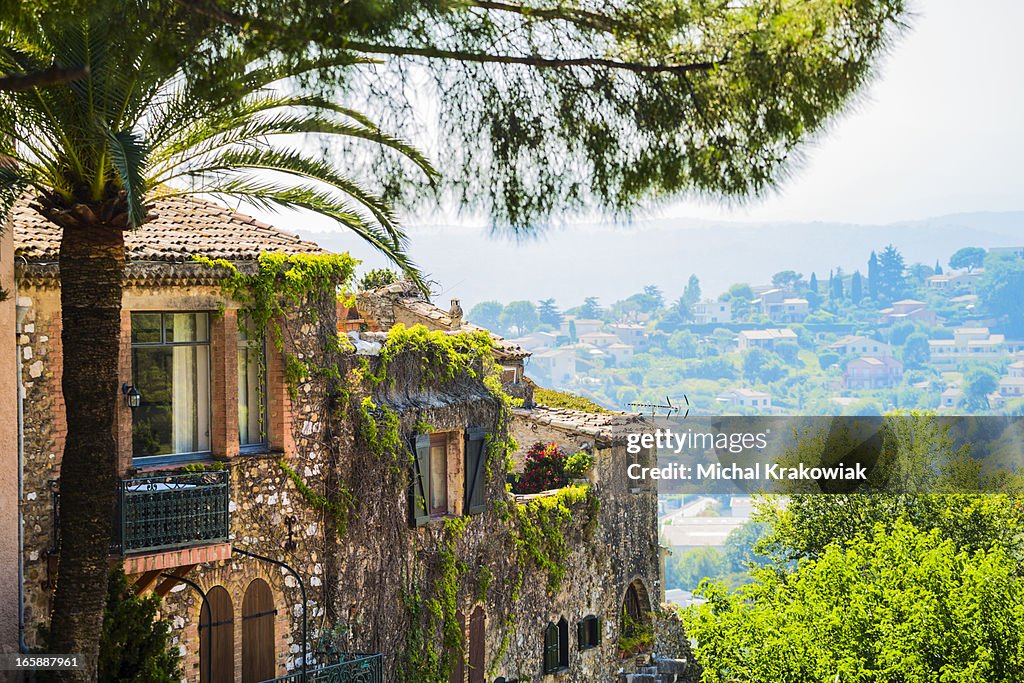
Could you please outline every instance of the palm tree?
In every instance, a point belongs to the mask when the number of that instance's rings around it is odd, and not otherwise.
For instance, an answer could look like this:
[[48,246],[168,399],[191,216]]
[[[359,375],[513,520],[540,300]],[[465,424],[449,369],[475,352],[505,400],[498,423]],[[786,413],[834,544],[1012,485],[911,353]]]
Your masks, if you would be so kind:
[[[304,209],[328,216],[366,240],[416,279],[418,273],[404,251],[405,239],[386,201],[335,167],[289,144],[302,136],[367,143],[388,150],[433,178],[435,170],[418,151],[379,130],[367,117],[301,87],[299,77],[353,63],[353,59],[247,63],[237,52],[224,61],[228,70],[205,79],[185,75],[174,59],[151,59],[149,41],[111,20],[102,25],[84,20],[73,24],[37,25],[0,47],[0,72],[35,72],[63,63],[85,65],[87,75],[62,86],[0,93],[0,218],[18,198],[30,193],[33,208],[63,230],[59,256],[64,363],[62,381],[68,431],[61,466],[59,571],[49,646],[52,652],[78,652],[95,664],[104,602],[113,514],[116,502],[115,417],[118,399],[118,357],[125,248],[124,233],[146,223],[149,205],[156,198],[194,194],[225,198],[261,206]],[[96,401],[96,387],[110,388],[104,400]],[[88,681],[94,674],[87,669],[77,675]]]

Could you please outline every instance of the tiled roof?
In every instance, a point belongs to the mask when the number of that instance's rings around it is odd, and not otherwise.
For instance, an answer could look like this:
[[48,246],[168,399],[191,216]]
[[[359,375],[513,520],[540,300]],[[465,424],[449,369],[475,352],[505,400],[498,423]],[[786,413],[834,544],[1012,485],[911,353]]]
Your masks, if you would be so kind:
[[[209,201],[193,198],[168,198],[156,201],[152,212],[157,217],[136,230],[125,234],[129,262],[189,262],[196,255],[233,261],[255,260],[263,251],[289,254],[326,253],[319,245]],[[15,252],[31,262],[48,262],[57,260],[62,229],[49,222],[30,207],[28,199],[17,202],[12,212]]]
[[643,431],[649,431],[651,425],[642,415],[635,413],[612,412],[604,413],[592,413],[563,408],[552,408],[544,406],[535,406],[530,409],[514,409],[514,413],[537,423],[573,431],[613,443],[623,442],[628,434]]

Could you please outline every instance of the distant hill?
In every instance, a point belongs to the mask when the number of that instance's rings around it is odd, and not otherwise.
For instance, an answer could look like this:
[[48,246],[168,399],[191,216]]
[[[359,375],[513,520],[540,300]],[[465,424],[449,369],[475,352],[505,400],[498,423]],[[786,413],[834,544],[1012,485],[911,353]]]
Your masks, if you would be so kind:
[[[420,227],[411,229],[411,252],[424,271],[439,284],[437,301],[459,296],[466,310],[479,301],[493,299],[504,301],[555,297],[562,308],[578,305],[587,296],[598,296],[604,305],[638,291],[646,284],[658,284],[670,299],[679,296],[691,272],[698,274],[705,295],[716,295],[735,282],[767,283],[775,272],[791,268],[808,276],[814,270],[821,281],[836,265],[849,273],[858,268],[865,273],[869,252],[892,243],[903,253],[907,263],[946,264],[950,255],[962,246],[1015,246],[1024,244],[1024,212],[956,214],[886,225],[865,225],[826,223],[788,223],[758,224],[672,219],[639,221],[629,226],[579,225],[555,229],[540,237],[518,242],[465,227]],[[350,250],[369,267],[379,267],[385,263],[354,238],[339,232],[302,231],[302,235],[333,251]]]

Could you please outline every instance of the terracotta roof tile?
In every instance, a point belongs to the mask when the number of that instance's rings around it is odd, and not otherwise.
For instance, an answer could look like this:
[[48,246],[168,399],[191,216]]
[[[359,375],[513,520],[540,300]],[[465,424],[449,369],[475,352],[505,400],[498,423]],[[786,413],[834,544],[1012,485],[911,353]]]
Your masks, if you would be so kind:
[[[169,198],[156,201],[152,211],[157,217],[137,230],[126,233],[126,245],[129,261],[186,262],[199,255],[215,259],[223,258],[232,261],[255,260],[261,252],[294,254],[307,253],[327,253],[320,246],[245,215],[199,198]],[[17,202],[12,212],[15,252],[31,262],[57,261],[61,229],[48,221],[30,207],[28,199]]]

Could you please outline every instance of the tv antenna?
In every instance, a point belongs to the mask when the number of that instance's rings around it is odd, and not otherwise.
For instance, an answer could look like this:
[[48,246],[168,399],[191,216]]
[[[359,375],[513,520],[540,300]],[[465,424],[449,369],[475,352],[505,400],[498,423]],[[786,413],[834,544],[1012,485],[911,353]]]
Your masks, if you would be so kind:
[[665,404],[633,402],[627,404],[630,408],[641,409],[637,412],[643,412],[647,409],[651,410],[651,417],[656,417],[659,410],[665,410],[665,417],[671,417],[678,414],[685,406],[685,411],[682,416],[684,418],[688,416],[689,410],[689,404],[687,396],[683,394],[684,406],[674,404],[670,398],[666,395]]

